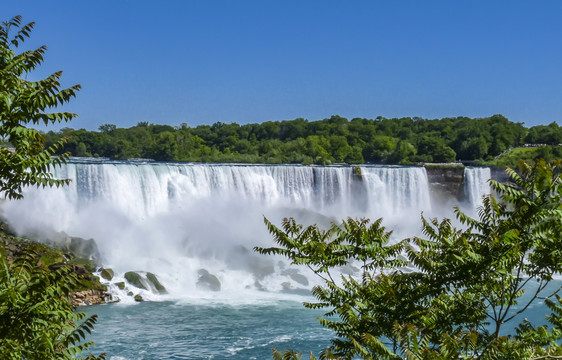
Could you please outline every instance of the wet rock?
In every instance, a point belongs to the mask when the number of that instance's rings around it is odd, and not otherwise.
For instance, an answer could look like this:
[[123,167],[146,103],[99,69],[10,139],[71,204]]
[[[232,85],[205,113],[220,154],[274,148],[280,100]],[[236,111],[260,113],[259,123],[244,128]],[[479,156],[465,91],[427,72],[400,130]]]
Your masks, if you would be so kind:
[[94,239],[85,239],[77,237],[66,237],[65,241],[67,249],[73,253],[77,258],[83,258],[93,260],[97,263],[101,257],[97,244]]
[[103,268],[105,269],[102,269],[100,276],[104,279],[109,281],[113,279],[114,275],[114,271],[113,270],[108,268]]
[[428,183],[432,198],[432,204],[435,200],[440,204],[446,205],[448,201],[452,200],[456,202],[464,200],[464,167],[462,164],[438,165],[425,164],[425,168],[428,179]]
[[138,294],[134,296],[134,300],[137,302],[141,302],[144,301],[144,300],[140,294]]
[[203,289],[213,291],[220,291],[221,289],[221,284],[219,280],[215,275],[211,274],[206,270],[204,269],[200,269],[198,273],[199,274],[199,278],[197,282],[197,287]]
[[125,286],[125,282],[118,282],[114,284],[121,290],[124,290]]
[[160,294],[166,294],[168,293],[166,289],[159,281],[156,276],[152,273],[148,272],[146,275],[147,280],[151,283],[156,291]]
[[74,272],[79,275],[86,274],[88,271],[85,266],[86,265],[78,264],[73,264],[71,265]]
[[273,260],[268,260],[258,259],[252,258],[249,264],[254,275],[257,279],[264,279],[268,275],[275,273],[275,266]]
[[294,281],[304,286],[308,286],[309,282],[307,278],[303,275],[299,273],[300,272],[296,269],[287,269],[281,272],[282,275],[287,275]]
[[257,280],[255,280],[254,285],[255,288],[261,291],[265,291],[266,290],[264,286]]
[[352,265],[348,264],[346,265],[341,267],[340,270],[342,274],[349,275],[353,275],[359,272],[360,270],[360,269]]
[[309,281],[308,280],[304,275],[296,273],[297,274],[291,274],[290,277],[292,280],[304,286],[308,286],[309,285]]
[[148,290],[144,283],[144,282],[142,278],[138,273],[133,271],[128,271],[130,272],[126,272],[124,276],[128,283],[140,289]]

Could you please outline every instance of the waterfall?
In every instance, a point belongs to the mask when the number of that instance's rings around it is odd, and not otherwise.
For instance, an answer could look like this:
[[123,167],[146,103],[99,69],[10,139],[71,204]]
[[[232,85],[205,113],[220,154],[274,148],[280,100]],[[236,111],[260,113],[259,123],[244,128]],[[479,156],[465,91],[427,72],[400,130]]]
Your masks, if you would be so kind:
[[362,166],[358,172],[347,166],[322,166],[170,163],[94,162],[69,162],[55,170],[55,177],[72,179],[70,186],[47,189],[25,188],[25,198],[20,201],[7,201],[2,205],[3,215],[18,233],[60,231],[85,238],[94,238],[98,244],[104,265],[113,268],[117,274],[114,281],[122,281],[124,272],[133,270],[154,272],[170,292],[169,296],[203,298],[217,295],[196,287],[203,270],[215,276],[221,283],[221,296],[239,297],[240,291],[257,294],[300,291],[314,285],[315,277],[286,263],[280,258],[268,258],[257,255],[251,249],[255,246],[273,246],[272,240],[263,223],[263,216],[278,224],[283,217],[294,217],[300,222],[328,225],[349,216],[373,218],[384,217],[386,227],[419,231],[419,212],[432,210],[427,177],[424,167]]
[[466,167],[464,174],[464,187],[465,195],[471,207],[474,209],[482,204],[483,197],[490,194],[491,190],[488,182],[491,177],[491,172],[489,168],[475,167]]
[[372,213],[379,213],[379,216],[402,216],[404,211],[413,211],[417,213],[424,211],[431,210],[431,203],[428,188],[428,179],[424,168],[418,167],[364,167],[362,172],[368,191],[368,197]]

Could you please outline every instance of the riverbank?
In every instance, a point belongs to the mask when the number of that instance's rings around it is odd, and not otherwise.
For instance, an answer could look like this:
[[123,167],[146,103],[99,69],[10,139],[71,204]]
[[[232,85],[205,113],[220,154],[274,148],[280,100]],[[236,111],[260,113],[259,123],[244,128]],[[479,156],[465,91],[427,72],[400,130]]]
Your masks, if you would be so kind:
[[67,264],[78,277],[78,285],[71,294],[71,299],[74,305],[79,306],[83,305],[104,304],[108,298],[107,288],[94,273],[98,265],[94,252],[98,249],[94,241],[68,236],[63,233],[58,234],[62,241],[54,241],[50,239],[28,239],[15,236],[10,230],[6,223],[0,222],[0,258],[9,266],[23,254],[33,254],[37,266],[49,271],[53,271]]

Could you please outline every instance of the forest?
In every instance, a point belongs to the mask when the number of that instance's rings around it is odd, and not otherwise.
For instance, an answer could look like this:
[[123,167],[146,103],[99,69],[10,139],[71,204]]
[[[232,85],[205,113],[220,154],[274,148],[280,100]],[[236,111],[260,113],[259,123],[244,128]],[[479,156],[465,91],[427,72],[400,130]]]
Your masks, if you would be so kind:
[[185,123],[177,127],[141,122],[131,128],[119,128],[113,124],[100,125],[99,131],[65,128],[44,134],[48,146],[66,138],[66,144],[57,151],[79,157],[103,157],[113,159],[133,159],[140,158],[161,161],[262,163],[274,164],[287,163],[328,165],[337,163],[360,164],[364,163],[393,164],[442,163],[460,161],[482,163],[493,162],[496,157],[512,148],[520,147],[526,144],[545,145],[536,148],[535,156],[548,160],[562,157],[562,128],[556,122],[527,128],[521,123],[516,123],[499,114],[483,118],[460,117],[437,119],[424,119],[416,117],[364,119],[360,118],[348,119],[335,115],[319,121],[309,121],[303,118],[281,121],[268,121],[258,124],[217,123],[192,127]]

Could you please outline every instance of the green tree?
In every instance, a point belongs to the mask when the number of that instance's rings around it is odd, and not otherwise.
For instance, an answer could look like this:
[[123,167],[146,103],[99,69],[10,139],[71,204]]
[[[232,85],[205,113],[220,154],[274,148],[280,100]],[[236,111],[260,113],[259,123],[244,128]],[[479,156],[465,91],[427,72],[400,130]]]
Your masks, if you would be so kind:
[[178,146],[174,134],[165,130],[164,132],[159,133],[156,137],[153,149],[152,150],[152,158],[159,161],[170,161],[174,160],[177,152]]
[[[552,359],[562,356],[562,308],[558,294],[560,287],[550,288],[554,275],[562,273],[562,181],[560,173],[561,162],[538,161],[532,166],[522,163],[519,173],[508,169],[514,186],[491,181],[492,188],[500,196],[499,200],[491,195],[484,199],[478,218],[471,218],[456,208],[455,212],[464,229],[456,229],[450,220],[422,219],[425,238],[406,239],[393,244],[380,219],[374,222],[350,219],[323,230],[314,225],[305,228],[291,219],[284,219],[281,229],[266,220],[268,228],[279,247],[255,248],[259,253],[284,255],[295,264],[305,265],[323,279],[324,285],[315,287],[312,292],[319,302],[304,304],[310,308],[328,308],[327,317],[319,320],[322,325],[336,331],[332,348],[324,351],[323,356],[329,357],[376,359]],[[543,300],[552,312],[547,318],[549,326],[520,319],[527,309],[539,300]],[[354,275],[339,275],[338,268],[351,263],[361,269]],[[515,334],[507,334],[505,327],[515,321]],[[416,271],[403,271],[406,263],[415,265]]]
[[[68,180],[55,179],[49,171],[50,167],[64,162],[67,156],[51,157],[64,143],[64,138],[45,149],[45,137],[37,130],[26,126],[30,124],[37,125],[42,123],[46,125],[58,122],[67,122],[78,115],[66,112],[46,113],[47,110],[67,102],[77,94],[80,84],[61,90],[60,80],[62,72],[57,72],[44,79],[36,81],[27,81],[27,75],[38,67],[43,61],[46,46],[42,46],[37,49],[16,53],[15,49],[19,47],[31,33],[34,23],[21,26],[21,17],[17,16],[8,21],[2,22],[0,29],[0,138],[9,142],[13,147],[13,151],[4,146],[0,147],[0,189],[7,198],[22,198],[22,186],[30,185],[45,186],[57,186],[68,183]],[[16,33],[11,36],[12,30]]]
[[[67,102],[76,95],[80,85],[61,90],[59,80],[63,72],[58,72],[40,81],[27,81],[27,75],[42,63],[46,46],[19,53],[15,51],[31,33],[35,23],[22,25],[20,15],[0,25],[0,137],[13,145],[13,153],[6,147],[0,147],[0,189],[7,198],[22,198],[22,185],[50,186],[66,184],[67,180],[55,180],[50,172],[51,167],[65,161],[67,155],[51,158],[57,149],[63,145],[64,139],[56,142],[45,150],[45,136],[36,130],[25,126],[29,124],[48,124],[71,120],[75,114],[65,112],[49,113],[44,111]],[[87,349],[90,343],[81,343],[85,336],[85,332],[91,332],[96,316],[86,318],[85,314],[75,313],[68,296],[70,291],[76,289],[76,278],[66,267],[52,271],[46,271],[37,265],[37,259],[31,251],[22,253],[10,266],[7,261],[2,248],[0,248],[0,359],[74,359]]]
[[[73,304],[69,301],[70,293],[79,285],[77,277],[71,270],[70,266],[64,266],[55,270],[47,270],[37,265],[37,254],[28,249],[23,251],[12,264],[7,264],[5,256],[0,256],[0,358],[18,360],[73,359],[85,352],[92,343],[88,342],[82,343],[86,333],[90,334],[98,315],[87,317],[84,313],[75,313]],[[98,357],[90,355],[85,359],[105,359],[105,354]]]

